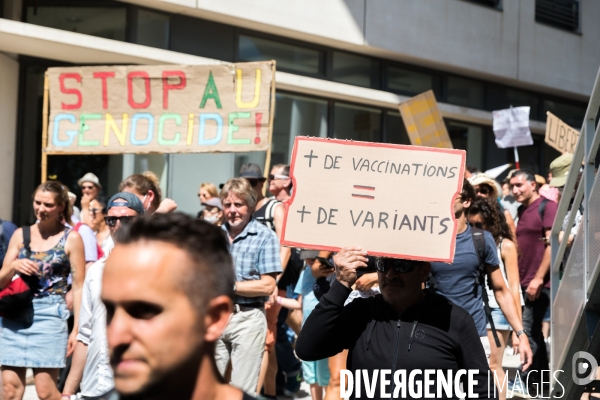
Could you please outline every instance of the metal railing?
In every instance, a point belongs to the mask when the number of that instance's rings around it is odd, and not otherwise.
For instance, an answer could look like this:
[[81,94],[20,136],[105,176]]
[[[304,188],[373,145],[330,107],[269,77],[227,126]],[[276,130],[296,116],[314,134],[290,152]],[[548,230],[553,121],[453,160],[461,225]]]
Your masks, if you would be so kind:
[[[563,371],[555,375],[561,385],[554,384],[553,397],[565,399],[579,399],[584,390],[584,386],[576,385],[572,377],[575,365],[575,353],[584,350],[600,360],[600,330],[597,325],[600,320],[600,280],[597,276],[600,272],[600,175],[596,174],[596,162],[600,140],[600,129],[596,129],[596,122],[600,106],[600,69],[599,71],[590,98],[577,146],[551,233],[551,305],[552,319],[551,368],[553,372]],[[561,277],[561,266],[567,245],[567,239],[580,205],[583,207],[583,217]],[[559,235],[563,227],[563,222],[568,213],[564,240],[559,244]],[[579,173],[583,170],[579,181]]]

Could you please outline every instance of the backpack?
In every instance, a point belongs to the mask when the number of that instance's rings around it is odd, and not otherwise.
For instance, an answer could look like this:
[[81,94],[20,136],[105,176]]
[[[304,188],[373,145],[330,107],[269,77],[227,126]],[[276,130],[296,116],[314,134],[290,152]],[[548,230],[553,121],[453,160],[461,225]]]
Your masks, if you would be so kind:
[[496,346],[499,348],[501,345],[497,333],[494,322],[492,318],[487,290],[485,288],[485,278],[486,274],[485,269],[485,261],[486,249],[485,245],[484,232],[482,229],[471,227],[471,231],[475,249],[476,251],[479,262],[478,271],[475,281],[475,293],[477,290],[479,284],[482,289],[482,296],[484,303],[484,308],[487,320],[490,325]]
[[[36,285],[37,277],[15,274],[9,284],[4,288],[0,290],[0,317],[12,319],[17,318],[25,314],[31,317],[31,313],[27,314],[27,311],[33,311],[32,299],[34,294],[32,288]],[[23,246],[25,250],[26,258],[30,259],[31,253],[30,243],[31,241],[30,226],[25,226],[22,228],[23,236]]]
[[[281,203],[280,201],[274,199],[270,199],[265,205],[258,210],[254,213],[254,217],[257,221],[266,226],[271,230],[275,231],[274,218],[274,210],[277,205]],[[264,215],[262,210],[264,209]]]

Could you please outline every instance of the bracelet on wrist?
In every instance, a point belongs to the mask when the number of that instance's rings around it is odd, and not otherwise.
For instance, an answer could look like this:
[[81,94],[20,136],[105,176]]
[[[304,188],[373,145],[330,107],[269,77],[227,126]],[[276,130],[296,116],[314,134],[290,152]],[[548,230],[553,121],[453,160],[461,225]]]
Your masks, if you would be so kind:
[[277,304],[281,305],[282,298],[279,296],[277,296]]

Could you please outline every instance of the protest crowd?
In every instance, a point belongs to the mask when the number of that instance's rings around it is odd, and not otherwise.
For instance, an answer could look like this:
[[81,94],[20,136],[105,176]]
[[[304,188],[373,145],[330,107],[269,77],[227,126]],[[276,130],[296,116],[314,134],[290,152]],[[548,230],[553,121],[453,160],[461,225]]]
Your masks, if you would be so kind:
[[[352,242],[336,253],[280,246],[287,202],[295,191],[289,165],[274,165],[266,176],[257,164],[244,164],[237,175],[223,184],[203,183],[197,193],[201,210],[195,219],[177,211],[176,202],[162,196],[158,178],[150,172],[132,175],[121,182],[117,193],[105,193],[98,177],[91,171],[78,180],[82,195],[79,199],[62,183],[53,179],[39,185],[31,197],[36,222],[19,228],[3,218],[0,230],[0,294],[13,287],[12,296],[0,297],[0,302],[12,302],[0,309],[0,359],[3,400],[22,399],[30,378],[40,399],[275,399],[279,396],[296,397],[304,380],[314,400],[340,399],[344,378],[342,370],[450,370],[480,370],[472,390],[482,398],[506,398],[510,390],[533,395],[550,390],[538,371],[549,370],[548,345],[550,244],[548,240],[573,156],[566,153],[552,162],[547,179],[526,169],[512,170],[501,183],[469,166],[453,207],[457,225],[455,258],[452,264],[374,257]],[[522,357],[518,376],[505,377],[503,357],[508,347]],[[577,214],[575,227],[563,225],[562,239],[572,243],[583,210],[569,210]],[[413,397],[397,381],[389,386],[400,398]],[[495,374],[500,391],[489,393],[489,369]],[[355,392],[368,390],[363,379]]]

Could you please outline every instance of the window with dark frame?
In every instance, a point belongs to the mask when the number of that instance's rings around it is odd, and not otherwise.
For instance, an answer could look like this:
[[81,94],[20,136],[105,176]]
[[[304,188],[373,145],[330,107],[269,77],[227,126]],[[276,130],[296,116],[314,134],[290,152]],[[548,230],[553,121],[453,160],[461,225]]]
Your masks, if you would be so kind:
[[562,29],[574,32],[579,32],[580,6],[580,0],[535,0],[535,20],[538,22],[553,26]]
[[[22,18],[29,23],[123,41],[131,41],[152,47],[163,48],[167,45],[170,50],[213,58],[229,62],[277,59],[277,70],[359,86],[375,88],[407,96],[413,96],[432,88],[438,101],[488,111],[522,105],[531,105],[531,120],[546,121],[545,111],[555,109],[576,126],[581,114],[585,114],[586,104],[568,99],[552,98],[543,94],[524,91],[518,88],[473,79],[411,65],[405,65],[379,58],[344,52],[317,45],[256,32],[237,29],[233,26],[175,14],[161,12],[111,1],[70,0],[24,0],[25,12]],[[539,9],[551,5],[553,10],[565,10],[565,5],[571,5],[571,10],[579,17],[579,0],[536,0],[536,21]],[[100,25],[86,23],[100,16],[106,16],[110,23]],[[501,0],[463,0],[488,5],[501,4]],[[213,41],[198,40],[216,29],[219,33]],[[191,29],[193,33],[192,38],[185,32]]]
[[472,3],[476,3],[482,5],[491,7],[496,8],[500,8],[501,6],[502,0],[465,0]]

